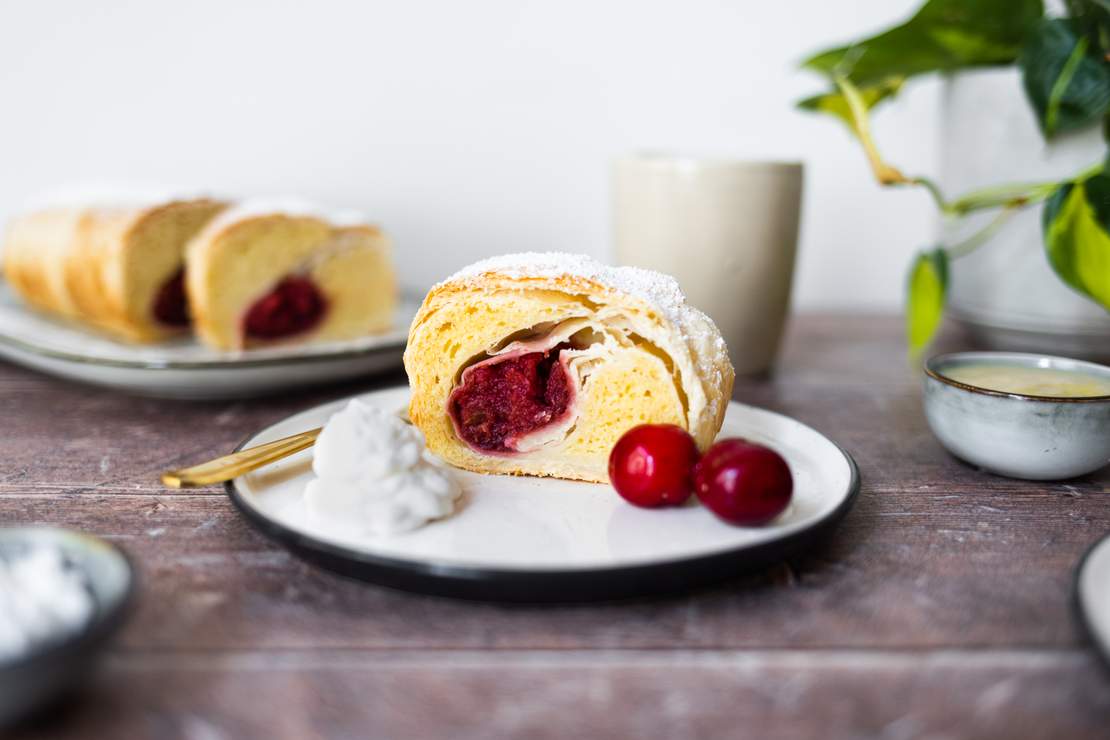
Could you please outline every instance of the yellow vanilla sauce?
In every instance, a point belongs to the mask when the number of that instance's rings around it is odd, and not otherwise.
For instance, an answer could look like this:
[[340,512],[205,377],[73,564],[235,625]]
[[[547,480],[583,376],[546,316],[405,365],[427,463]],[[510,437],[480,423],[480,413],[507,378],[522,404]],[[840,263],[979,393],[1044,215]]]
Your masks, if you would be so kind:
[[1110,395],[1110,379],[1078,371],[984,363],[980,364],[957,365],[939,370],[940,374],[957,382],[996,391],[1026,395],[1062,397],[1085,397]]

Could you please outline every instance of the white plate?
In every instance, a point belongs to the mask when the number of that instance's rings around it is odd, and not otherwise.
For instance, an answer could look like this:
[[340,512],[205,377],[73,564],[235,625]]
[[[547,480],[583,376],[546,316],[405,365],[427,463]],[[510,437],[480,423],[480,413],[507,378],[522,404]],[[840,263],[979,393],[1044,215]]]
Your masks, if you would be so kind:
[[236,352],[213,351],[190,337],[152,345],[132,345],[118,342],[79,326],[60,321],[26,308],[5,284],[0,281],[0,356],[25,366],[65,378],[152,396],[193,399],[226,399],[263,395],[284,389],[369,375],[400,367],[409,324],[419,304],[412,300],[401,301],[393,331],[348,342],[253,349]]
[[[731,402],[720,436],[743,437],[772,446],[786,458],[794,475],[794,498],[788,510],[766,527],[746,528],[725,524],[695,502],[681,508],[644,510],[625,503],[610,486],[550,479],[492,476],[456,471],[465,492],[455,515],[404,535],[347,539],[316,530],[309,523],[300,497],[311,476],[311,449],[227,484],[230,498],[257,527],[303,556],[346,574],[394,587],[453,596],[533,601],[614,598],[678,589],[712,581],[777,560],[825,532],[848,511],[860,487],[855,462],[837,445],[813,429],[786,416]],[[313,408],[272,425],[242,443],[246,448],[321,425],[347,401],[340,401]],[[408,387],[372,392],[360,398],[391,411],[407,407]]]
[[1110,667],[1110,534],[1094,544],[1083,556],[1076,571],[1073,593],[1074,601],[1080,622],[1105,662]]

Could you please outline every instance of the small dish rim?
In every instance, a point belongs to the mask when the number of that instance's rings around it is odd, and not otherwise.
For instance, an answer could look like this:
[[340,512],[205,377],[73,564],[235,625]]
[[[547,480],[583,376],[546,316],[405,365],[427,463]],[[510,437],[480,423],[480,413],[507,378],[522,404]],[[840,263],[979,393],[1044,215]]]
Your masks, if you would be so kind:
[[949,360],[969,358],[981,358],[985,360],[1018,359],[1059,361],[1097,369],[1100,376],[1104,374],[1110,379],[1110,367],[1089,361],[1053,355],[1034,353],[978,351],[947,352],[932,356],[923,363],[923,371],[927,377],[963,391],[983,395],[1026,401],[1046,403],[1110,403],[1110,394],[1094,396],[1051,396],[1000,391],[970,384],[955,380],[941,373],[937,368]]
[[124,590],[114,602],[104,605],[104,609],[80,629],[58,641],[42,645],[13,660],[0,663],[0,674],[14,675],[17,671],[25,669],[33,664],[43,662],[93,646],[112,635],[121,625],[134,604],[136,599],[138,575],[134,560],[122,547],[99,536],[61,526],[49,525],[15,525],[2,527],[0,529],[22,533],[33,532],[48,532],[50,537],[82,539],[88,540],[118,556],[124,564],[127,577]]

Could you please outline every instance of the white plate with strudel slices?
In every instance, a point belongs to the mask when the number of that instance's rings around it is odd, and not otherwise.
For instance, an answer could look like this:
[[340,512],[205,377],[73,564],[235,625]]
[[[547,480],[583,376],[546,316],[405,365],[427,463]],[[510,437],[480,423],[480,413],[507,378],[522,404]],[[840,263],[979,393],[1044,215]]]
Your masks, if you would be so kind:
[[[315,446],[227,483],[228,496],[253,525],[306,559],[343,574],[390,587],[462,598],[521,601],[573,601],[623,598],[683,590],[768,565],[816,543],[844,517],[856,499],[861,484],[855,463],[841,447],[815,430],[786,416],[730,401],[733,372],[719,333],[707,317],[687,305],[673,280],[644,270],[605,267],[585,258],[558,254],[527,254],[498,258],[470,267],[433,288],[415,317],[404,360],[410,384],[314,408],[267,427],[243,442],[241,450],[324,425]],[[723,516],[701,493],[675,505],[644,509],[625,500],[609,482],[610,453],[626,433],[645,424],[670,429],[705,463],[721,439],[740,438],[780,456],[792,477],[792,495],[768,517],[741,527]]]
[[250,200],[234,202],[210,198],[155,198],[121,205],[70,205],[34,210],[9,222],[3,246],[4,279],[0,281],[0,357],[62,377],[144,395],[196,399],[223,399],[262,395],[294,387],[354,378],[398,369],[416,301],[399,299],[386,236],[356,213],[323,208],[295,200]]

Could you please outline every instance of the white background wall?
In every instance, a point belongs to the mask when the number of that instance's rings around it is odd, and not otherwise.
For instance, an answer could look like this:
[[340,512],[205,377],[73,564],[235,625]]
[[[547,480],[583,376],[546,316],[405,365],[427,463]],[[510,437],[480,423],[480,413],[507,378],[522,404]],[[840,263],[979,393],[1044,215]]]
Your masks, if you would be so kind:
[[[748,0],[467,0],[168,1],[0,0],[0,219],[36,193],[79,181],[154,182],[232,192],[291,193],[368,210],[394,234],[405,282],[423,285],[482,255],[528,249],[562,249],[606,256],[610,247],[608,166],[615,155],[643,148],[747,157],[803,159],[808,167],[796,306],[881,311],[898,307],[908,257],[933,234],[933,213],[923,193],[882,191],[872,183],[858,149],[837,122],[794,111],[793,100],[821,88],[820,79],[795,69],[807,52],[901,19],[918,4],[915,0],[863,0],[776,2]],[[889,157],[911,172],[935,170],[936,85],[925,84],[878,116],[877,132]]]

